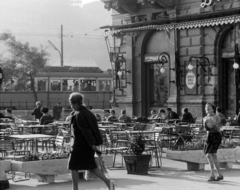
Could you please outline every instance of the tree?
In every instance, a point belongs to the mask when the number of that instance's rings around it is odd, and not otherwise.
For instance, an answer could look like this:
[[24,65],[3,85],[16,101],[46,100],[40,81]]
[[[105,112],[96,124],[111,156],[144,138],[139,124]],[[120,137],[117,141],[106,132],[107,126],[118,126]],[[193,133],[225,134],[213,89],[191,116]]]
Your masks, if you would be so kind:
[[23,91],[30,89],[33,93],[36,102],[38,100],[36,91],[34,78],[36,77],[37,73],[42,72],[47,63],[49,54],[44,50],[42,46],[39,48],[30,46],[29,43],[24,43],[17,41],[15,37],[9,32],[4,33],[0,34],[0,42],[3,42],[6,47],[8,48],[7,53],[2,54],[0,61],[0,66],[2,67],[4,79],[5,82],[10,81],[11,85],[14,84],[14,89]]

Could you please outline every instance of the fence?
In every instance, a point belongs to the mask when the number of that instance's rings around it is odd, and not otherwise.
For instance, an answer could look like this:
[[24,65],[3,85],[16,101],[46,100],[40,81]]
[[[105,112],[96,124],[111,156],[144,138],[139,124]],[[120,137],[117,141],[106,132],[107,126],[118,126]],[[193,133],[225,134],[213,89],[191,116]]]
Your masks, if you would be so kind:
[[[11,100],[10,102],[2,101],[0,101],[0,110],[3,110],[7,108],[11,108],[13,110],[31,110],[35,108],[36,107],[35,102],[29,101],[15,101]],[[110,102],[106,101],[93,101],[87,100],[85,103],[86,106],[91,106],[95,109],[110,109],[111,107],[111,106]],[[46,106],[50,109],[54,109],[53,108],[56,104],[56,102],[46,102],[42,101],[42,105],[45,106]],[[68,109],[70,109],[70,106],[68,101],[64,101],[66,102],[61,102],[63,108]]]

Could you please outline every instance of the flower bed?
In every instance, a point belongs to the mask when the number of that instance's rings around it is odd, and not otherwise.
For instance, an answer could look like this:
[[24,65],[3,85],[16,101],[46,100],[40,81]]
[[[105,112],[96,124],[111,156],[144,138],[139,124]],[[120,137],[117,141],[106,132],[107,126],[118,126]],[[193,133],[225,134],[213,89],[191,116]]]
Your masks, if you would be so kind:
[[[187,164],[188,170],[204,170],[205,166],[205,164],[208,164],[208,162],[204,153],[203,150],[187,150],[181,151],[171,150],[167,150],[166,152],[166,156],[167,158],[172,160],[186,162]],[[219,149],[217,153],[218,159],[220,163],[220,166],[226,168],[231,168],[231,163],[234,162],[235,162],[240,159],[240,147],[235,147],[237,148],[229,148]]]
[[[17,171],[37,174],[38,178],[38,180],[42,182],[53,183],[55,179],[55,175],[69,173],[69,169],[68,171],[67,166],[68,159],[66,158],[64,159],[56,159],[42,160],[22,162],[23,161],[11,161],[11,170],[13,171]],[[103,159],[105,163],[105,166],[109,166],[112,165],[112,155],[102,155]],[[95,158],[97,163],[99,158]],[[85,172],[84,170],[81,172]]]

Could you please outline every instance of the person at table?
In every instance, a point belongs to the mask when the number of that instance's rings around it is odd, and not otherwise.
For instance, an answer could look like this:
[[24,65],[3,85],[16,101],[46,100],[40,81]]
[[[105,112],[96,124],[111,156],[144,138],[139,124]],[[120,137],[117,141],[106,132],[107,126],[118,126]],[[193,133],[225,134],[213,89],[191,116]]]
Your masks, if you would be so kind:
[[35,119],[36,120],[40,120],[40,119],[43,115],[42,111],[41,113],[41,106],[42,108],[41,103],[42,102],[38,101],[36,103],[36,108],[32,111],[31,115],[33,115]]
[[110,111],[106,109],[102,111],[103,113],[102,121],[103,119],[103,121],[107,121],[107,119],[110,115]]
[[0,112],[0,119],[3,118],[5,118],[4,114]]
[[217,107],[216,110],[216,114],[221,118],[221,122],[222,126],[225,126],[227,122],[226,118],[222,113],[222,111],[220,107]]
[[122,111],[121,109],[121,114],[118,118],[119,121],[121,122],[128,123],[126,122],[131,122],[131,118],[130,117],[126,115],[126,111],[124,108]]
[[182,115],[183,113],[182,118],[182,122],[184,122],[193,123],[193,119],[194,120],[192,115],[188,110],[188,108],[183,108],[182,111]]
[[101,116],[98,114],[93,112],[93,106],[88,106],[88,108],[95,116],[98,122],[101,121]]
[[[210,175],[211,175],[208,181],[216,181],[223,180],[223,176],[220,170],[219,164],[217,156],[217,151],[221,143],[222,138],[220,130],[221,122],[221,118],[214,112],[216,112],[216,108],[213,104],[209,103],[208,102],[205,106],[205,110],[207,115],[203,119],[203,125],[205,128],[207,132],[207,139],[205,143],[204,150],[205,155],[206,153],[206,157],[210,165],[211,172]],[[214,169],[214,165],[215,167],[218,175],[215,178]]]
[[107,121],[114,122],[118,121],[118,120],[115,114],[115,110],[112,109],[110,112],[110,115],[108,116]]
[[175,119],[179,119],[179,115],[175,112],[171,110],[173,109],[170,108],[167,108],[167,114],[166,119],[171,120]]
[[53,122],[54,120],[54,118],[48,113],[49,111],[50,110],[46,107],[41,107],[41,111],[43,115],[40,119],[39,124],[41,125],[45,125]]
[[153,119],[158,116],[156,110],[151,110],[151,114],[149,118],[147,119],[151,119],[149,120]]
[[78,190],[78,185],[79,177],[78,170],[89,170],[102,180],[103,180],[109,189],[114,189],[114,181],[107,178],[97,166],[95,160],[94,155],[96,151],[99,155],[99,149],[98,151],[97,146],[101,145],[103,142],[100,132],[98,128],[97,122],[96,118],[93,113],[84,106],[83,101],[83,95],[76,92],[71,94],[70,93],[69,102],[71,106],[74,111],[72,114],[71,125],[71,147],[70,154],[67,167],[71,171],[72,181],[72,186],[73,186],[72,190]]
[[166,119],[166,111],[163,109],[159,109],[158,112],[157,116],[154,118],[164,120]]
[[53,108],[53,116],[54,120],[55,120],[59,121],[61,117],[62,109],[63,109],[61,105],[61,102],[57,102],[57,103]]
[[18,118],[13,114],[12,115],[12,110],[10,108],[6,108],[5,111],[5,118],[10,118],[8,119],[14,120]]

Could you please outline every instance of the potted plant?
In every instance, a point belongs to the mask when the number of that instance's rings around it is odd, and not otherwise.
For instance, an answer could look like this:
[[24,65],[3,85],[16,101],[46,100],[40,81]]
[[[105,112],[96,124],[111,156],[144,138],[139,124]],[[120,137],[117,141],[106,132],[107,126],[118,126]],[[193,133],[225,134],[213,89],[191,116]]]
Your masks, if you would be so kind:
[[124,156],[123,155],[126,166],[128,174],[148,174],[149,162],[151,158],[151,155],[145,154],[141,154],[144,152],[145,148],[146,141],[145,141],[143,136],[140,134],[136,136],[131,138],[130,149],[130,154]]

